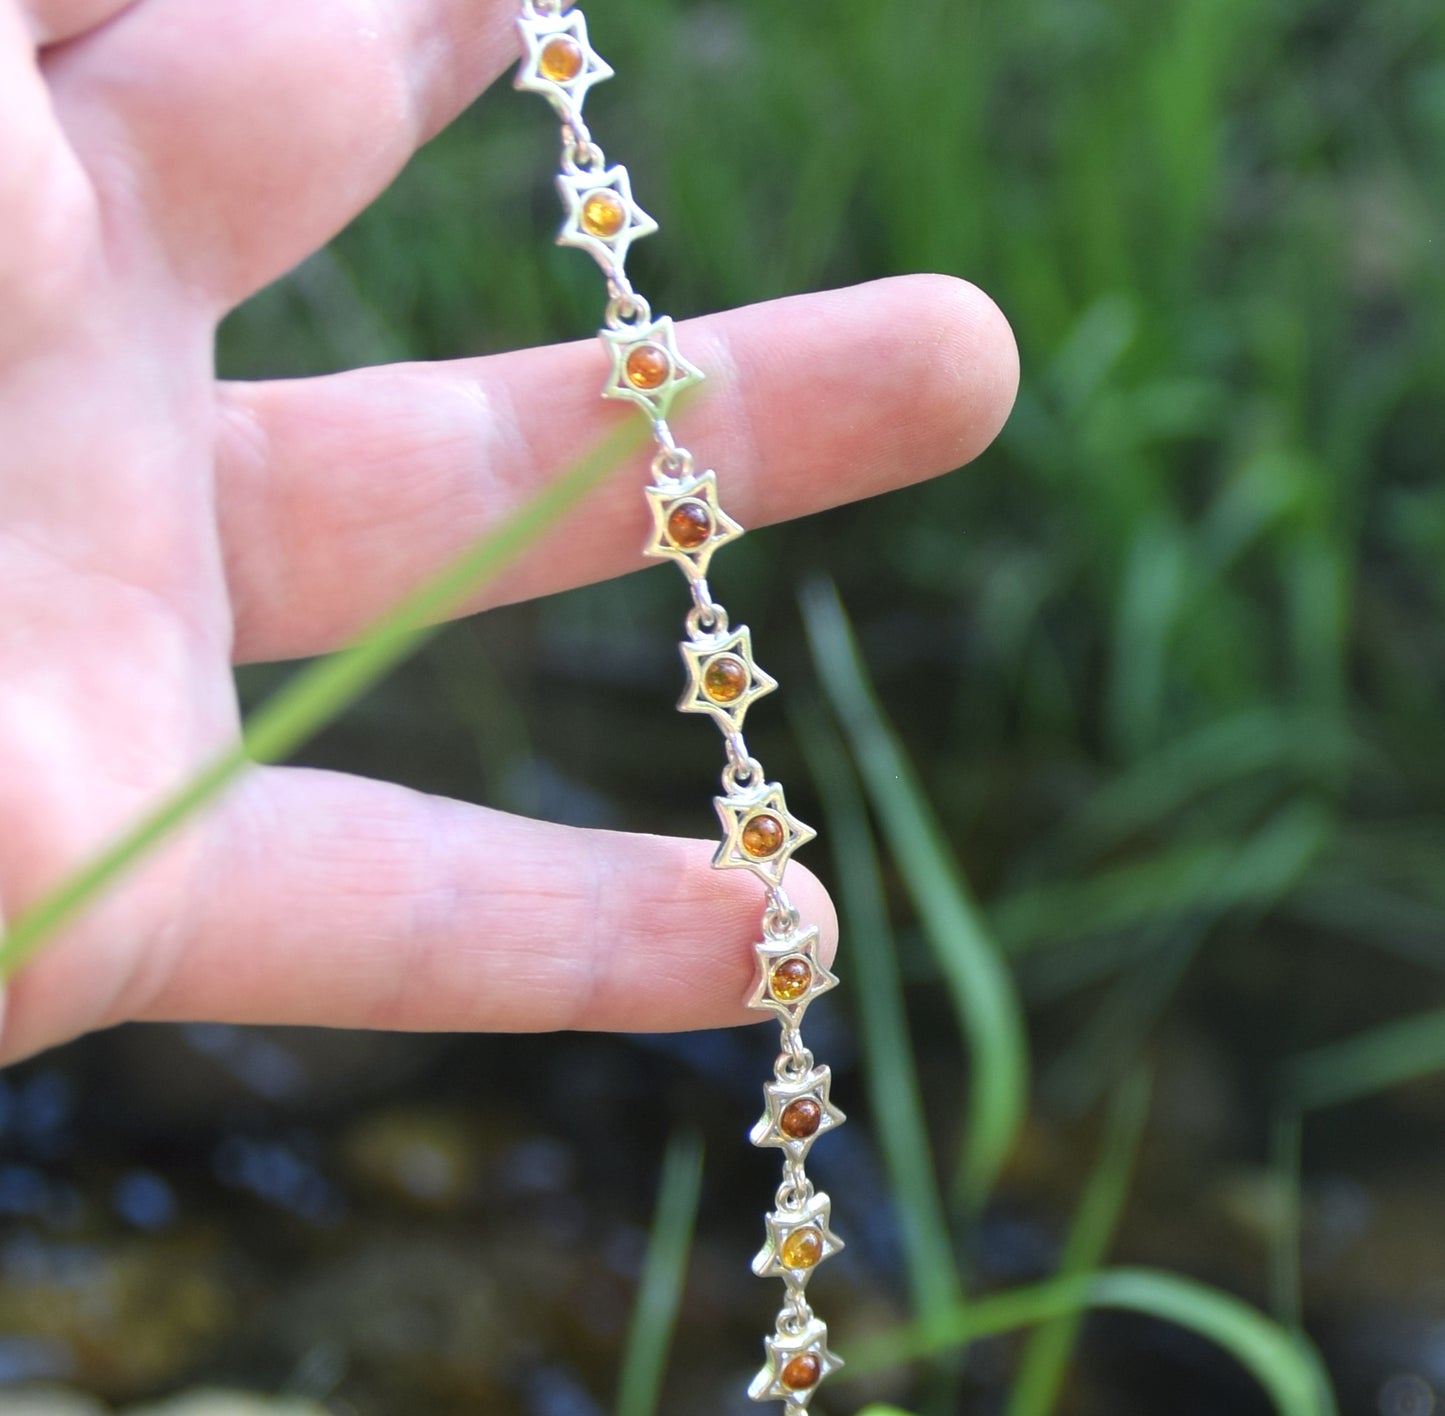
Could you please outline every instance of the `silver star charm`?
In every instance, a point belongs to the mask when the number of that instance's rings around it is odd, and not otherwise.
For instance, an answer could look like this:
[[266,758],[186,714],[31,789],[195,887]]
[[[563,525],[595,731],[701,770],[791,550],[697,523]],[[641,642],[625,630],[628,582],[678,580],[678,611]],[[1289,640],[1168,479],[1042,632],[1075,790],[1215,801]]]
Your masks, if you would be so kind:
[[756,699],[776,689],[777,682],[753,662],[749,628],[742,626],[731,633],[681,643],[680,649],[690,679],[677,705],[680,712],[705,713],[713,717],[725,731],[741,729],[749,705]]
[[[824,1378],[844,1365],[842,1360],[828,1350],[826,1325],[814,1317],[795,1335],[780,1333],[764,1341],[768,1360],[749,1386],[749,1395],[754,1401],[782,1400],[789,1403],[789,1413],[794,1409],[805,1410],[815,1391]],[[812,1384],[802,1387],[785,1384],[784,1378],[790,1371],[799,1376],[813,1375]],[[804,1372],[791,1364],[809,1356],[815,1360]]]
[[795,851],[815,837],[815,831],[787,811],[781,784],[765,782],[755,789],[713,799],[726,836],[716,851],[712,864],[716,868],[749,868],[770,884],[779,884],[788,860]]
[[[781,1276],[793,1290],[801,1292],[816,1266],[846,1246],[829,1228],[831,1201],[826,1194],[818,1193],[801,1209],[793,1212],[780,1210],[766,1216],[767,1236],[765,1244],[752,1261],[753,1271],[760,1277]],[[802,1264],[788,1264],[789,1240],[799,1234],[806,1243],[793,1242],[792,1249],[804,1248],[809,1261]]]
[[665,419],[674,396],[683,389],[704,380],[704,373],[678,353],[674,323],[670,315],[617,329],[602,329],[601,336],[612,360],[612,373],[602,396],[634,402],[655,419]]
[[[803,1161],[816,1138],[843,1123],[846,1116],[830,1102],[831,1073],[827,1066],[815,1066],[796,1081],[779,1080],[765,1084],[765,1113],[750,1131],[750,1141],[755,1147],[780,1147],[792,1160]],[[788,1112],[798,1102],[813,1102],[805,1111]]]
[[517,21],[523,44],[523,54],[514,82],[516,89],[538,93],[548,99],[564,119],[580,114],[587,91],[595,84],[613,76],[614,70],[597,54],[588,41],[585,17],[579,10],[566,15],[537,13],[521,16]]
[[[710,470],[699,475],[644,488],[654,523],[652,534],[643,552],[650,558],[674,560],[692,580],[705,576],[712,555],[720,547],[744,534],[744,528],[719,507],[715,472]],[[675,532],[671,524],[674,513],[678,513],[679,524]],[[686,544],[695,538],[697,545]]]
[[556,182],[566,210],[564,222],[557,239],[559,245],[578,247],[590,253],[609,274],[623,267],[631,242],[657,231],[657,222],[638,206],[633,198],[627,169],[619,164],[602,173],[583,172],[558,175]]
[[[773,1012],[789,1026],[798,1026],[806,1008],[815,997],[837,986],[839,980],[818,959],[819,931],[815,927],[780,940],[764,940],[754,946],[759,962],[759,981],[747,1004],[749,1008]],[[785,961],[792,965],[786,973],[774,974]]]

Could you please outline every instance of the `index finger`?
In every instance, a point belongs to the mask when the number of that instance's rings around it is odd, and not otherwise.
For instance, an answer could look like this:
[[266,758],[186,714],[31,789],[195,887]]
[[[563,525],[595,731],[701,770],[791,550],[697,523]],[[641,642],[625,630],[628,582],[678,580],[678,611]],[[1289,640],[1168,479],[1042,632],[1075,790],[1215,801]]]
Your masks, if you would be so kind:
[[[320,378],[223,387],[218,449],[218,503],[236,624],[236,657],[242,661],[328,652],[353,636],[595,445],[622,410],[596,396],[606,360],[591,342],[444,363],[380,367]],[[992,300],[971,284],[942,276],[911,276],[757,305],[682,323],[679,341],[709,375],[708,392],[674,428],[704,468],[717,467],[721,502],[745,526],[756,526],[862,498],[954,469],[977,455],[1000,429],[1012,404],[1019,370],[1011,330]],[[612,478],[466,610],[557,591],[638,568],[649,515],[636,475]]]

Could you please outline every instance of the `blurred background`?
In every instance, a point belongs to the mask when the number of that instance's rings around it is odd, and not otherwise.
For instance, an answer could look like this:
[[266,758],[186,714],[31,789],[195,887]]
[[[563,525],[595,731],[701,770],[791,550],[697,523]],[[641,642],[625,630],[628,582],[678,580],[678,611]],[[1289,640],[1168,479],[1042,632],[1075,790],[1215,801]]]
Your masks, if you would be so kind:
[[[840,1349],[874,1370],[828,1388],[818,1406],[1032,1416],[1250,1416],[1272,1405],[1235,1359],[1188,1325],[1112,1311],[902,1366],[907,1322],[1107,1263],[1165,1270],[1246,1299],[1245,1331],[1308,1331],[1350,1416],[1429,1416],[1445,1406],[1445,10],[1438,0],[915,0],[907,6],[635,0],[591,13],[592,38],[620,75],[588,98],[594,129],[663,228],[631,262],[654,307],[678,316],[910,270],[955,272],[990,290],[1018,332],[1024,388],[1003,439],[967,473],[746,539],[717,561],[715,579],[785,688],[749,718],[750,739],[802,817],[825,831],[806,861],[845,890],[844,986],[809,1014],[810,1037],[853,1121],[812,1156],[849,1248],[809,1288]],[[135,1409],[243,1414],[199,1387],[253,1391],[271,1409],[351,1416],[651,1416],[646,1353],[617,1392],[665,1152],[671,1181],[651,1271],[665,1338],[669,1265],[688,1264],[663,1391],[666,1408],[738,1414],[779,1294],[748,1272],[777,1163],[745,1145],[772,1053],[772,1029],[667,1038],[412,1038],[200,1027],[123,1029],[40,1057],[0,1077],[0,1411],[71,1416]],[[673,711],[680,584],[659,570],[455,625],[308,750],[306,759],[572,823],[710,835],[716,741]],[[221,370],[234,377],[306,374],[401,358],[446,358],[587,335],[600,307],[593,263],[551,245],[555,128],[545,107],[502,84],[421,154],[374,210],[223,328]],[[257,703],[295,668],[246,670],[241,691]],[[688,1246],[696,1144],[705,1147],[698,1225]]]

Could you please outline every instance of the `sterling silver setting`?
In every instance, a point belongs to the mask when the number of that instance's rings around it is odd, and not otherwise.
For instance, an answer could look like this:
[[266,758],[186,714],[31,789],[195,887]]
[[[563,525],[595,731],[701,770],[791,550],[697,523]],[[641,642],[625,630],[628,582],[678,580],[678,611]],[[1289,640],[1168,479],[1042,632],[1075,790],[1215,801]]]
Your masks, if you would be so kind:
[[[758,982],[747,1004],[750,1009],[773,1012],[783,1025],[791,1029],[797,1029],[807,1008],[813,999],[837,986],[839,980],[821,961],[818,954],[819,933],[815,927],[774,940],[766,939],[754,945],[758,966]],[[792,998],[779,997],[774,990],[773,972],[777,965],[793,959],[802,959],[808,966],[811,976],[804,992]]]
[[[614,71],[590,45],[584,14],[576,8],[566,15],[538,6],[527,6],[518,22],[524,53],[514,83],[516,89],[536,93],[547,99],[565,120],[574,114],[580,114],[588,90],[594,85],[614,76]],[[578,74],[565,80],[551,79],[543,73],[543,54],[548,42],[558,38],[569,39],[580,49],[581,63]]]
[[[612,361],[611,375],[603,390],[603,397],[634,402],[654,419],[665,419],[676,395],[684,389],[702,381],[705,377],[702,371],[682,356],[677,347],[675,323],[669,315],[600,331]],[[660,353],[667,369],[662,381],[655,387],[639,387],[628,375],[629,359],[643,351]]]
[[[678,712],[707,713],[725,730],[741,730],[748,707],[757,699],[777,689],[777,681],[756,665],[752,655],[750,630],[744,625],[729,633],[720,633],[683,642],[679,647],[688,674],[688,682],[678,703]],[[721,666],[742,671],[747,684],[731,701],[719,701],[707,692],[706,681],[709,669]]]
[[[828,1349],[826,1324],[811,1316],[795,1334],[780,1330],[776,1336],[764,1341],[768,1359],[749,1387],[749,1396],[755,1400],[782,1400],[788,1403],[785,1416],[805,1411],[822,1380],[844,1364]],[[789,1388],[783,1384],[783,1375],[792,1361],[805,1355],[810,1355],[817,1359],[818,1375],[811,1385],[801,1390]]]
[[[715,798],[715,806],[725,834],[714,856],[713,866],[719,869],[740,868],[750,870],[769,883],[778,885],[793,853],[817,835],[815,831],[789,812],[781,785],[775,782],[765,782],[753,790],[741,789],[726,796]],[[781,841],[777,848],[764,856],[753,855],[744,847],[747,830],[763,818],[770,818],[781,826]]]
[[[716,473],[710,470],[696,475],[667,481],[644,489],[654,524],[652,533],[644,547],[644,555],[653,558],[671,560],[693,581],[705,578],[713,554],[720,548],[744,534],[744,528],[719,506]],[[699,503],[707,512],[711,520],[711,529],[706,540],[696,547],[679,546],[669,538],[668,520],[681,505]]]
[[[801,1077],[794,1079],[783,1077],[764,1086],[766,1111],[749,1133],[754,1146],[781,1148],[791,1162],[803,1162],[815,1142],[829,1130],[843,1123],[845,1116],[830,1100],[831,1072],[826,1066],[813,1066]],[[801,1101],[814,1103],[820,1113],[815,1128],[805,1136],[795,1137],[785,1133],[783,1116],[790,1106]]]
[[[760,1277],[782,1277],[792,1290],[801,1290],[821,1263],[844,1248],[843,1241],[833,1234],[830,1227],[831,1199],[825,1194],[816,1194],[798,1210],[780,1209],[766,1216],[767,1239],[751,1264],[754,1272]],[[806,1265],[790,1266],[784,1259],[784,1252],[791,1237],[808,1230],[816,1231],[819,1243],[819,1256]]]
[[[594,257],[609,276],[622,271],[631,243],[659,230],[657,224],[633,199],[629,173],[625,167],[616,165],[600,175],[584,170],[573,173],[562,172],[555,181],[567,213],[556,242],[560,245],[575,247],[586,251]],[[616,234],[604,237],[592,234],[584,226],[584,209],[588,199],[611,193],[623,210],[623,223]]]
[[643,555],[673,563],[686,579],[690,599],[680,651],[687,679],[677,708],[711,719],[721,734],[726,763],[715,806],[722,837],[711,864],[719,870],[742,869],[762,882],[762,939],[753,944],[754,981],[747,1007],[776,1017],[781,1037],[772,1080],[764,1085],[765,1112],[749,1134],[754,1146],[780,1150],[783,1174],[773,1208],[764,1215],[765,1241],[751,1263],[755,1274],[782,1280],[786,1293],[765,1346],[766,1362],[747,1390],[755,1401],[782,1401],[784,1416],[804,1416],[821,1382],[842,1365],[804,1294],[814,1270],[844,1247],[831,1228],[832,1201],[809,1180],[805,1164],[814,1142],[846,1119],[830,1098],[831,1074],[804,1045],[799,1026],[812,1001],[839,983],[820,957],[820,930],[804,923],[782,884],[789,859],[816,834],[788,810],[781,784],[770,780],[742,737],[743,722],[754,703],[777,689],[777,682],[755,662],[749,628],[730,628],[727,610],[712,595],[706,576],[714,553],[743,534],[743,527],[721,508],[715,471],[696,472],[693,455],[678,444],[666,419],[678,394],[702,380],[705,374],[679,351],[674,320],[653,314],[646,299],[634,289],[624,269],[632,243],[656,231],[658,225],[636,201],[627,168],[610,163],[582,117],[587,93],[614,72],[592,46],[581,10],[567,0],[520,0],[519,28],[523,52],[514,85],[545,98],[561,119],[561,145],[556,185],[565,213],[557,241],[590,254],[606,277],[607,303],[599,334],[608,372],[601,396],[633,406],[648,418],[657,448],[645,497],[652,524]]

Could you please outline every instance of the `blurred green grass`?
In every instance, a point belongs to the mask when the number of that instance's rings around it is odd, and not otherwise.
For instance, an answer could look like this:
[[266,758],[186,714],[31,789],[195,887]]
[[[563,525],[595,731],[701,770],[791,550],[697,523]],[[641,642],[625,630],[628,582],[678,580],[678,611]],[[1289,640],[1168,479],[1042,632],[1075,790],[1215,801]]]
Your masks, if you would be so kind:
[[[1029,0],[834,7],[641,1],[592,15],[594,37],[620,74],[594,94],[595,129],[663,230],[636,250],[637,277],[657,308],[679,315],[907,270],[950,271],[988,288],[1011,318],[1022,350],[1023,388],[1009,429],[975,470],[809,526],[772,529],[738,548],[739,610],[772,633],[769,664],[802,659],[793,621],[794,566],[825,568],[837,582],[882,702],[968,884],[970,928],[996,943],[1032,1016],[1044,1109],[1062,1117],[1114,1096],[1206,969],[1218,1043],[1240,1073],[1278,1074],[1282,1135],[1301,1106],[1366,1094],[1439,1067],[1445,943],[1445,477],[1445,10],[1437,0],[1286,0],[1262,7],[1235,0]],[[222,370],[236,376],[310,373],[383,359],[451,357],[588,334],[597,320],[595,271],[537,238],[555,223],[552,126],[505,91],[493,94],[421,154],[385,199],[307,266],[235,315],[223,331]],[[528,628],[566,644],[637,623],[669,624],[677,587],[654,578],[548,604]],[[905,939],[902,966],[859,960],[896,1002],[862,1024],[877,1054],[947,970]],[[914,1296],[947,1294],[958,1281],[950,1256],[926,1252],[940,1200],[917,1175],[903,1186]],[[620,713],[584,739],[609,757],[598,782],[641,821],[650,786],[616,765],[652,750]],[[902,922],[945,873],[883,854],[878,885]],[[910,1071],[894,1057],[873,1082],[904,1105],[891,1144],[927,1153]],[[1293,1237],[1274,1234],[1276,1290],[1291,1309]],[[457,682],[490,650],[451,635]],[[1000,1121],[981,1172],[991,1182],[1012,1127]],[[391,705],[435,694],[415,683],[394,688]],[[879,835],[897,831],[873,783]],[[547,711],[535,690],[517,687],[535,719]],[[526,723],[490,677],[504,719]],[[485,761],[487,781],[507,782],[506,762]]]
[[[681,314],[904,269],[966,274],[994,293],[1015,325],[1023,355],[1024,391],[1003,443],[978,469],[830,524],[826,548],[796,530],[772,538],[771,549],[829,563],[867,644],[904,610],[922,629],[878,666],[886,680],[928,682],[928,710],[901,726],[936,755],[944,818],[964,844],[1013,953],[1069,948],[1088,936],[1180,929],[1200,906],[1222,916],[1258,904],[1311,930],[1361,898],[1348,934],[1382,948],[1411,950],[1445,923],[1440,715],[1445,659],[1436,629],[1445,600],[1445,480],[1434,474],[1445,438],[1445,18],[1435,0],[1371,4],[1031,0],[813,12],[758,3],[666,5],[651,0],[601,15],[599,39],[631,76],[596,91],[597,129],[664,224],[637,253],[654,304]],[[595,322],[594,271],[535,238],[553,224],[551,127],[507,93],[495,93],[423,153],[384,200],[316,261],[232,318],[222,344],[227,373],[307,372],[383,358],[453,356],[588,332]],[[1315,813],[1318,849],[1246,899],[1208,862],[1291,807]],[[1075,903],[1104,869],[1124,871],[1067,927]]]

